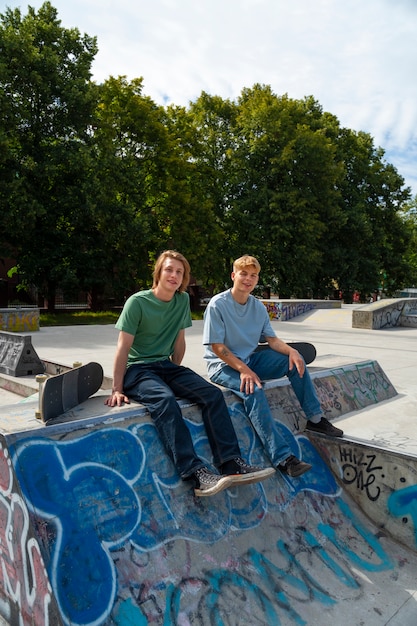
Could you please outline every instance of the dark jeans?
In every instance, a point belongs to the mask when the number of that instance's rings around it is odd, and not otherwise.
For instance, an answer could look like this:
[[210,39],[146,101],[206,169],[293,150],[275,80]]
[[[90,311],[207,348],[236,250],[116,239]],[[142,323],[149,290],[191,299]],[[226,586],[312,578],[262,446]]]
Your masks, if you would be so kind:
[[182,416],[181,410],[176,400],[177,397],[194,402],[201,408],[203,421],[213,455],[214,465],[219,466],[227,461],[241,456],[240,450],[236,435],[222,391],[188,368],[174,364],[169,359],[151,363],[131,365],[127,370],[124,379],[124,393],[130,398],[145,405],[149,412],[167,451],[176,466],[181,478],[185,479],[205,464],[196,454],[190,432]]

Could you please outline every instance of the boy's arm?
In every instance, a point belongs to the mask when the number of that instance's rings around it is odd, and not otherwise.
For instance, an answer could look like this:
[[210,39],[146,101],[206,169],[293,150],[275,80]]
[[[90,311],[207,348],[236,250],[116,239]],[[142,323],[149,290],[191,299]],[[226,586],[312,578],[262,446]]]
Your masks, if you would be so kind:
[[181,329],[178,334],[174,345],[174,349],[173,353],[171,357],[172,362],[178,365],[180,365],[183,359],[185,352],[186,347],[185,338],[185,333],[184,329]]
[[129,399],[123,392],[123,383],[129,351],[132,345],[135,336],[120,330],[117,344],[113,370],[113,382],[112,393],[110,397],[106,399],[105,404],[112,407],[116,406],[121,406],[123,402],[129,403]]
[[305,369],[305,364],[304,360],[298,351],[290,346],[282,340],[275,336],[265,337],[265,338],[270,348],[289,357],[289,371],[295,366],[301,378],[303,376]]
[[241,382],[240,387],[240,391],[247,393],[253,393],[255,385],[260,388],[262,387],[262,383],[257,374],[250,369],[246,364],[229,350],[225,344],[221,343],[213,343],[211,346],[212,351],[229,366],[236,370],[240,373],[240,378]]

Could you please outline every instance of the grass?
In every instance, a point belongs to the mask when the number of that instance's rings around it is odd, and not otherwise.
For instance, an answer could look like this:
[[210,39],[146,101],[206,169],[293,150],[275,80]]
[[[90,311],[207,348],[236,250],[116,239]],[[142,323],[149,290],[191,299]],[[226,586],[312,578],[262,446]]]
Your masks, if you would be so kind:
[[92,325],[115,324],[121,312],[105,311],[98,312],[84,311],[76,311],[72,312],[57,312],[53,314],[49,313],[40,313],[40,327],[57,326],[86,325]]
[[[121,312],[113,311],[92,312],[90,311],[75,311],[73,312],[57,312],[53,314],[47,313],[40,313],[40,327],[62,326],[83,325],[94,325],[115,324]],[[196,312],[192,312],[192,318],[195,320],[201,320],[203,316],[203,311],[198,311]]]

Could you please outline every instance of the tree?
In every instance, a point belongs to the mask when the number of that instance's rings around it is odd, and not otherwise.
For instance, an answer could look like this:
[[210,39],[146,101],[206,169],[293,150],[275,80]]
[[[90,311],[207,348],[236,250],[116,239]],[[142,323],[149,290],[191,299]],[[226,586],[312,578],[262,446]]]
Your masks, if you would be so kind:
[[91,78],[90,67],[97,50],[95,38],[80,35],[78,29],[62,29],[56,11],[48,1],[37,12],[30,6],[27,15],[23,18],[19,9],[9,9],[1,16],[0,37],[0,85],[6,113],[1,122],[0,140],[5,149],[1,161],[1,169],[5,176],[2,183],[1,220],[2,232],[8,234],[7,241],[2,240],[1,251],[17,259],[20,274],[25,284],[35,284],[48,299],[49,308],[53,310],[56,286],[75,283],[72,259],[79,251],[74,242],[78,218],[87,208],[85,172],[89,157],[92,115],[94,110],[96,93]]
[[401,258],[405,265],[407,270],[405,275],[403,281],[397,284],[395,288],[400,289],[406,287],[413,287],[417,286],[417,194],[414,198],[404,204],[402,214],[401,212],[402,221],[406,226],[408,233],[408,246],[404,254]]
[[407,272],[404,254],[408,246],[409,234],[401,214],[402,207],[409,197],[411,191],[404,187],[404,181],[392,165],[384,163],[384,150],[375,148],[372,137],[368,134],[361,132],[357,133],[348,129],[340,129],[335,144],[337,151],[336,159],[343,165],[344,173],[338,183],[341,194],[341,207],[344,218],[328,239],[327,248],[329,262],[327,268],[323,267],[323,278],[329,286],[333,281],[348,299],[354,290],[360,291],[364,296],[377,290],[380,285],[380,274],[386,274],[386,288],[389,283],[391,291],[396,289],[395,285],[402,283]]
[[47,1],[37,13],[30,6],[26,17],[9,9],[0,18],[0,229],[0,256],[16,258],[23,284],[34,284],[53,309],[56,288],[89,291],[93,307],[99,307],[107,296],[119,299],[139,286],[149,286],[154,258],[165,248],[178,248],[190,259],[193,274],[212,289],[223,288],[229,279],[232,260],[244,253],[256,254],[262,264],[262,282],[285,296],[325,295],[332,289],[374,291],[382,274],[389,291],[414,277],[412,244],[415,240],[415,223],[404,210],[411,195],[395,168],[385,162],[383,150],[375,148],[371,136],[341,128],[337,119],[324,111],[312,96],[299,101],[274,94],[269,86],[259,85],[243,90],[236,102],[204,93],[187,108],[171,106],[165,110],[143,94],[143,79],[110,78],[101,85],[92,83],[90,69],[97,50],[95,38],[62,28],[55,9]]
[[323,259],[325,238],[329,229],[340,220],[336,182],[340,169],[334,158],[334,146],[319,121],[322,113],[318,104],[311,97],[301,101],[290,100],[287,96],[277,97],[269,87],[255,85],[253,89],[244,89],[239,100],[235,133],[238,146],[235,155],[235,188],[232,205],[228,218],[228,226],[236,233],[234,255],[242,253],[242,241],[246,250],[259,258],[262,266],[262,283],[270,285],[283,296],[303,296],[312,288]]
[[216,289],[218,285],[222,287],[230,274],[229,257],[230,233],[227,229],[225,220],[229,208],[232,178],[231,168],[233,147],[233,119],[236,114],[236,106],[228,100],[202,92],[201,96],[186,109],[172,106],[168,112],[172,126],[172,132],[177,137],[179,156],[182,162],[183,180],[184,188],[188,189],[188,207],[190,231],[184,244],[184,249],[188,249],[193,271],[198,277],[202,278],[206,289]]
[[100,236],[98,250],[105,249],[106,254],[89,265],[95,268],[106,265],[105,275],[109,277],[108,285],[113,285],[117,299],[139,286],[148,286],[152,278],[151,271],[155,258],[163,249],[174,248],[185,254],[191,263],[193,274],[199,276],[210,275],[210,262],[218,258],[214,252],[214,243],[219,239],[211,210],[211,204],[205,191],[204,174],[197,165],[190,147],[195,148],[194,129],[189,115],[182,108],[174,107],[164,110],[142,94],[142,78],[129,82],[123,76],[116,79],[111,77],[101,87],[94,138],[96,155],[95,198],[96,223]]
[[[89,273],[85,277],[86,284],[92,283],[97,291],[104,291],[109,286],[118,300],[128,294],[139,285],[147,285],[151,279],[151,264],[154,251],[160,245],[158,215],[166,194],[167,169],[171,151],[168,134],[164,122],[164,110],[143,94],[142,78],[130,82],[124,77],[111,77],[101,85],[94,132],[94,169],[90,174],[90,194],[94,223],[94,245],[85,251],[89,256]],[[79,268],[80,277],[83,271]]]

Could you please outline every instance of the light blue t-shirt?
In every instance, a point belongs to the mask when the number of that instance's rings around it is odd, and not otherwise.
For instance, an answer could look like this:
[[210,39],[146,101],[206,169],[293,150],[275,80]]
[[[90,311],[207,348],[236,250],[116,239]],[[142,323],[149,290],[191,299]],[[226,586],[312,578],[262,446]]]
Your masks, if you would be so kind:
[[223,343],[236,356],[246,363],[257,347],[260,340],[275,336],[266,307],[258,300],[254,296],[250,295],[245,305],[235,302],[230,289],[213,297],[207,306],[204,317],[203,343],[205,347],[204,357],[207,364],[209,377],[222,368],[227,364],[212,351],[211,344],[216,343]]

